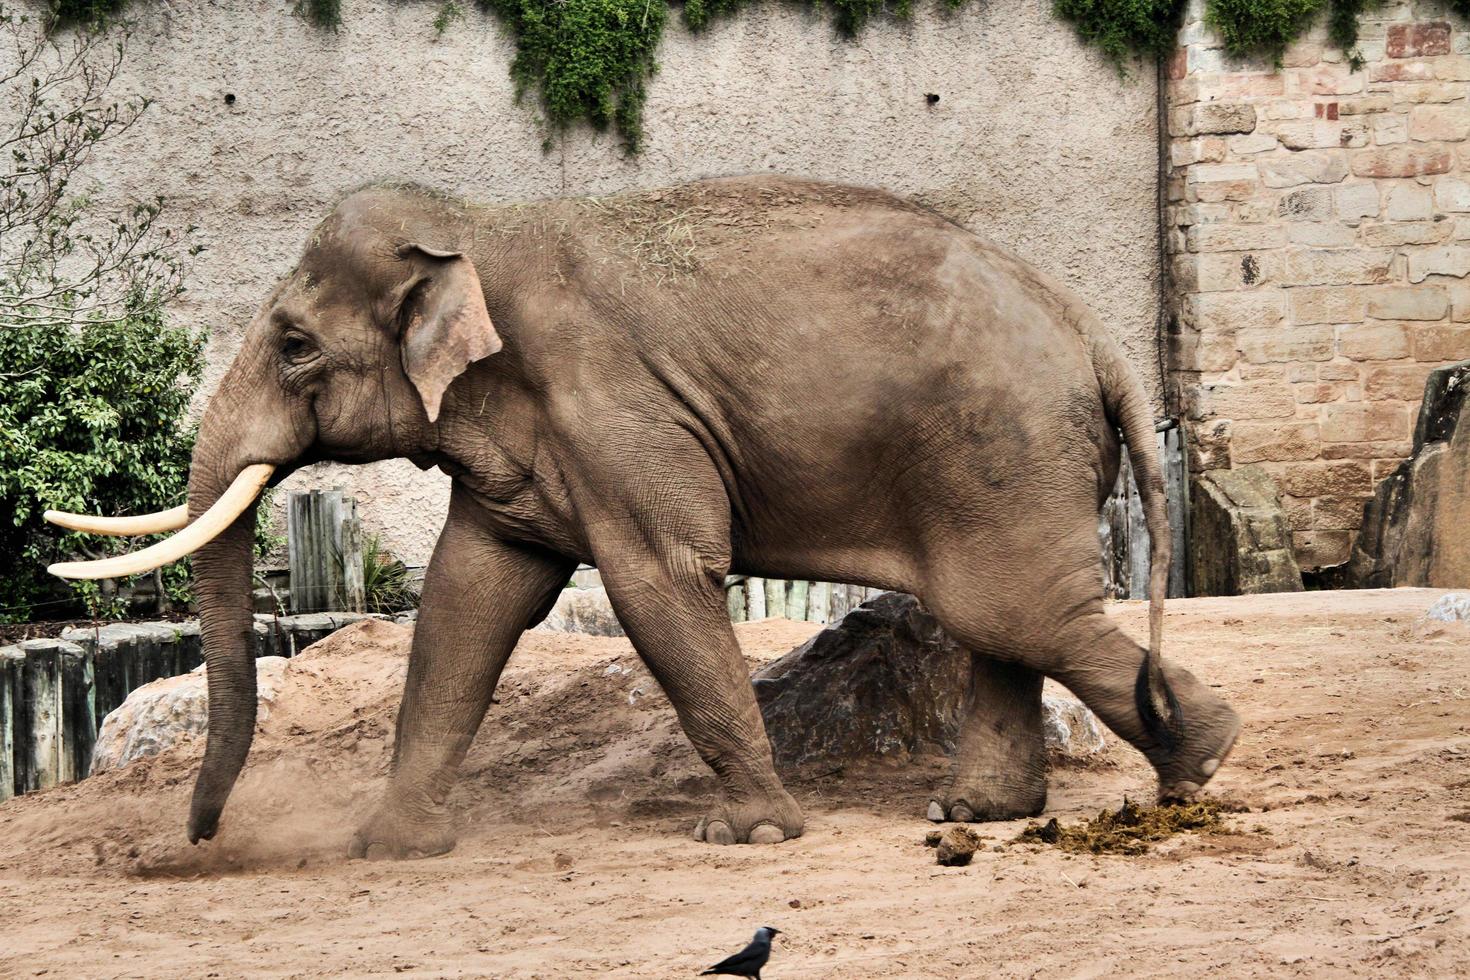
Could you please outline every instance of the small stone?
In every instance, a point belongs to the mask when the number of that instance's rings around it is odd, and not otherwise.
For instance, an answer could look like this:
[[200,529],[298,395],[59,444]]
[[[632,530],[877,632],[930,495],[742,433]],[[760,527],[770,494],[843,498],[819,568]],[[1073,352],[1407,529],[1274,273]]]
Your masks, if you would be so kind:
[[944,866],[964,866],[969,864],[975,852],[981,844],[981,839],[974,831],[964,825],[957,825],[943,831],[936,846],[936,862]]
[[1450,593],[1435,601],[1423,615],[1426,620],[1445,622],[1470,622],[1470,593]]

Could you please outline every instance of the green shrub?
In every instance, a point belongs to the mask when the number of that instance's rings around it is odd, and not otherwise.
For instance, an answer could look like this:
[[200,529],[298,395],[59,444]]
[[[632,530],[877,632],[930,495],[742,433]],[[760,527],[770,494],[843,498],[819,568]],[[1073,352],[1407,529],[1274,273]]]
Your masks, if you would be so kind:
[[367,538],[363,546],[363,581],[367,611],[375,613],[393,613],[415,608],[419,595],[411,583],[409,571],[405,564],[393,555],[383,546],[379,537],[374,535]]
[[614,124],[630,153],[636,151],[640,142],[642,108],[646,95],[645,82],[656,70],[655,52],[665,24],[667,8],[663,0],[478,0],[480,6],[497,14],[510,25],[516,39],[516,55],[510,68],[520,97],[530,90],[538,91],[548,122],[556,129],[584,119],[600,130]]
[[[129,550],[135,542],[75,534],[44,523],[41,514],[47,508],[111,515],[157,511],[180,501],[185,491],[193,431],[185,423],[189,400],[203,367],[203,336],[165,325],[156,310],[145,310],[117,322],[0,324],[0,513],[9,516],[0,528],[0,562],[10,570],[0,582],[0,603],[11,620],[26,618],[47,584],[44,567],[52,561]],[[95,614],[113,614],[94,583],[79,583],[76,588]]]

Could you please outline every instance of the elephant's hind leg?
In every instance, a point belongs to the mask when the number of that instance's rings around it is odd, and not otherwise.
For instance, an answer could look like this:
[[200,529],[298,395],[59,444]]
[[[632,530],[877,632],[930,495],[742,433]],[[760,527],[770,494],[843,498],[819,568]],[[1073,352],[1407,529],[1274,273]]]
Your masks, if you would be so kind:
[[1042,674],[1021,664],[1003,662],[975,652],[967,703],[967,714],[960,737],[953,779],[948,789],[929,801],[927,817],[934,822],[949,820],[960,822],[1004,820],[1036,815],[1045,807],[1047,764],[1042,723]]
[[1164,672],[1179,704],[1184,726],[1182,742],[1172,746],[1161,745],[1149,734],[1139,710],[1135,688],[1146,650],[1121,631],[1104,612],[1095,533],[1090,513],[1081,507],[1071,533],[1039,538],[1034,531],[1045,522],[1066,526],[1056,514],[1036,514],[1029,525],[993,526],[961,547],[954,537],[934,548],[921,599],[958,642],[1058,680],[1079,697],[1109,728],[1144,754],[1157,771],[1161,797],[1182,796],[1196,791],[1211,778],[1233,744],[1240,727],[1239,717],[1222,699],[1182,667],[1164,660]]

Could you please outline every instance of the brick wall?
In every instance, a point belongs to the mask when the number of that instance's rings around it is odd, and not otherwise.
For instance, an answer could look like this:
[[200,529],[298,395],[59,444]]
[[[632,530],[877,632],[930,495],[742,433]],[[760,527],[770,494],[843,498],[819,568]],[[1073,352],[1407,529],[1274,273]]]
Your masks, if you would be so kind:
[[1202,0],[1192,0],[1176,55],[1168,66],[1168,243],[1176,304],[1171,339],[1171,398],[1190,424],[1194,471],[1259,464],[1273,475],[1282,493],[1297,557],[1305,569],[1346,561],[1370,489],[1407,453],[1426,374],[1434,366],[1470,357],[1470,25],[1440,3],[1389,0],[1362,23],[1361,70],[1325,42],[1325,24],[1289,49],[1276,69],[1266,59],[1230,60],[1203,21]]

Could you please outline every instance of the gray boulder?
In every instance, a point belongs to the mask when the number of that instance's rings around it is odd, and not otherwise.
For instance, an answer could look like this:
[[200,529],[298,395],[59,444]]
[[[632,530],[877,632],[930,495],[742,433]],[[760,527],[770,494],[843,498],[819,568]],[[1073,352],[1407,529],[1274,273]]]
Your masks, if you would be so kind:
[[[123,767],[138,759],[159,754],[187,735],[201,735],[207,731],[208,717],[206,667],[202,665],[190,673],[153,681],[131,692],[120,706],[106,716],[93,749],[90,773],[95,774]],[[289,662],[285,657],[263,657],[256,661],[259,703],[258,719],[265,720],[276,700]]]
[[1276,484],[1264,469],[1251,465],[1228,470],[1214,470],[1198,476],[1191,493],[1190,533],[1193,539],[1189,555],[1192,587],[1194,595],[1240,595],[1304,591],[1301,573],[1292,549],[1289,529]]
[[[795,650],[754,674],[753,683],[778,765],[788,768],[817,763],[830,764],[928,750],[954,755],[977,660],[968,650],[956,644],[912,595],[885,592],[863,604]],[[1073,698],[1047,694],[1043,698],[1046,747],[1066,755],[1085,756],[1103,748],[1102,728],[1090,711]]]
[[567,588],[562,590],[552,610],[543,622],[537,625],[534,629],[544,631],[578,633],[611,637],[620,637],[625,635],[603,587],[588,588]]
[[1348,579],[1354,585],[1367,588],[1408,586],[1459,587],[1470,583],[1470,465],[1470,424],[1460,424],[1470,388],[1470,360],[1429,372],[1410,456],[1379,484],[1373,497],[1365,506],[1362,526],[1349,564]]

